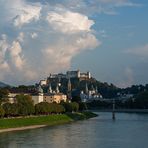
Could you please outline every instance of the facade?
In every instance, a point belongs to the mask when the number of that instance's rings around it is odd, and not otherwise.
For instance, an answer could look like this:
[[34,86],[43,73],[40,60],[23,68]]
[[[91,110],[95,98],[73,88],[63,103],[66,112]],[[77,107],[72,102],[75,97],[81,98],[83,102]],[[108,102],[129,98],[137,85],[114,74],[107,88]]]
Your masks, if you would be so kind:
[[11,103],[15,103],[16,101],[16,96],[19,94],[17,93],[9,93],[8,96],[8,102]]
[[78,71],[67,71],[66,74],[58,73],[60,74],[50,74],[49,78],[52,78],[50,79],[55,78],[59,78],[57,79],[66,78],[66,79],[73,78],[78,78],[82,79],[80,78],[86,79],[90,79],[91,77],[91,73],[90,72],[82,73],[81,74],[80,70],[76,70]]
[[32,98],[34,105],[39,103],[42,102],[43,102],[43,95],[33,95]]
[[47,85],[47,80],[40,80],[39,84],[42,86],[45,85]]
[[80,99],[81,97],[82,102],[90,102],[96,100],[101,100],[103,98],[101,94],[100,93],[99,94],[96,86],[96,89],[92,86],[90,90],[89,90],[86,82],[86,85],[85,91],[81,91],[80,95]]
[[37,103],[43,102],[54,103],[52,102],[60,103],[62,101],[66,102],[67,98],[67,96],[62,93],[60,93],[59,88],[59,87],[57,84],[56,90],[52,90],[52,88],[50,84],[49,84],[48,88],[47,93],[43,93],[43,90],[41,86],[39,85],[38,89],[38,93],[37,95],[33,95],[32,98],[32,99],[34,102],[34,104],[39,104]]
[[78,71],[67,71],[66,76],[67,74],[67,78],[81,78],[90,79],[91,77],[91,76],[90,72],[85,73],[81,73],[80,70],[76,70]]
[[[16,97],[17,95],[21,95],[23,93],[9,93],[8,95],[8,99],[7,97],[9,103],[16,103]],[[26,93],[25,93],[24,95],[31,95]]]
[[67,98],[67,96],[61,93],[57,93],[59,94],[46,94],[43,96],[43,100],[44,102],[53,103],[53,102],[60,103],[62,101],[66,102]]

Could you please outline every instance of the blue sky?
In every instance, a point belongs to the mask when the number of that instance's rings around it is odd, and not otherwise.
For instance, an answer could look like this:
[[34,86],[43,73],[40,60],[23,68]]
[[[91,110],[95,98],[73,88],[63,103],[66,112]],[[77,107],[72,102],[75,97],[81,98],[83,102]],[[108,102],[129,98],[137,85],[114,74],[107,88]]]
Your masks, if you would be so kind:
[[68,70],[74,70],[79,69],[82,71],[90,71],[94,77],[98,79],[99,81],[113,83],[120,87],[126,87],[135,84],[143,84],[147,83],[148,67],[148,21],[147,17],[148,11],[148,2],[144,0],[74,0],[76,1],[68,0],[23,0],[0,0],[0,19],[1,17],[0,26],[0,80],[14,85],[35,83],[41,79],[45,78],[51,73],[64,72]]

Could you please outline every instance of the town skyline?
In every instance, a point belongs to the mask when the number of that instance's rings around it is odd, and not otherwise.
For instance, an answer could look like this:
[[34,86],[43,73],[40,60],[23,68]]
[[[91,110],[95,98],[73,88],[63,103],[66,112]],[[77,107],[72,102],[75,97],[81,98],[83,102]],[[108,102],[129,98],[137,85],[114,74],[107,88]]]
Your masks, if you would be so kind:
[[82,71],[90,71],[98,81],[112,83],[119,87],[127,87],[136,84],[147,84],[148,67],[147,69],[148,61],[147,62],[148,54],[148,32],[147,28],[148,22],[147,18],[148,8],[148,2],[144,0],[98,0],[90,1],[80,0],[76,1],[68,0],[59,1],[43,0],[45,1],[37,0],[38,1],[30,0],[0,0],[0,5],[1,9],[0,16],[2,20],[0,23],[0,81],[14,85],[18,85],[22,84],[26,85],[33,84],[39,80],[48,77],[50,73],[65,73],[66,71],[79,69]]

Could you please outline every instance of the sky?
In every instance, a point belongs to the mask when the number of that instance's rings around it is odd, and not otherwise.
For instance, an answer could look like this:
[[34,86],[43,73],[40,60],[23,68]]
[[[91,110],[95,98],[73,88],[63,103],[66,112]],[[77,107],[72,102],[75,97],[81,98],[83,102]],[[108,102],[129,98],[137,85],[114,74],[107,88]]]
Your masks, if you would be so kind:
[[50,73],[57,73],[62,72],[64,73],[68,70],[75,70],[79,69],[83,72],[91,71],[93,77],[102,82],[112,83],[119,87],[127,87],[136,84],[144,84],[148,83],[148,22],[147,13],[148,15],[148,0],[0,0],[0,81],[13,85],[18,85],[23,84],[28,85],[36,83],[41,79],[47,78]]

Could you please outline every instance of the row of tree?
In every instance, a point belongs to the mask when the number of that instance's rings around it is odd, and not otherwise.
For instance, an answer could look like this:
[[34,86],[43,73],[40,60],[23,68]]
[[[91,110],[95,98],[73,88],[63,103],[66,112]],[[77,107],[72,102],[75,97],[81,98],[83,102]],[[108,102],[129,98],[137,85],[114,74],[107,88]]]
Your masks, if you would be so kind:
[[86,105],[83,103],[77,104],[79,103],[73,102],[70,103],[66,102],[61,102],[61,104],[53,103],[43,102],[37,103],[39,104],[34,105],[30,95],[19,95],[17,96],[16,97],[16,103],[10,104],[12,103],[5,103],[2,105],[0,105],[0,117],[4,117],[2,116],[9,117],[23,116],[32,115],[46,115],[55,113],[55,114],[59,113],[72,112],[78,112],[79,110],[82,111],[87,109]]

